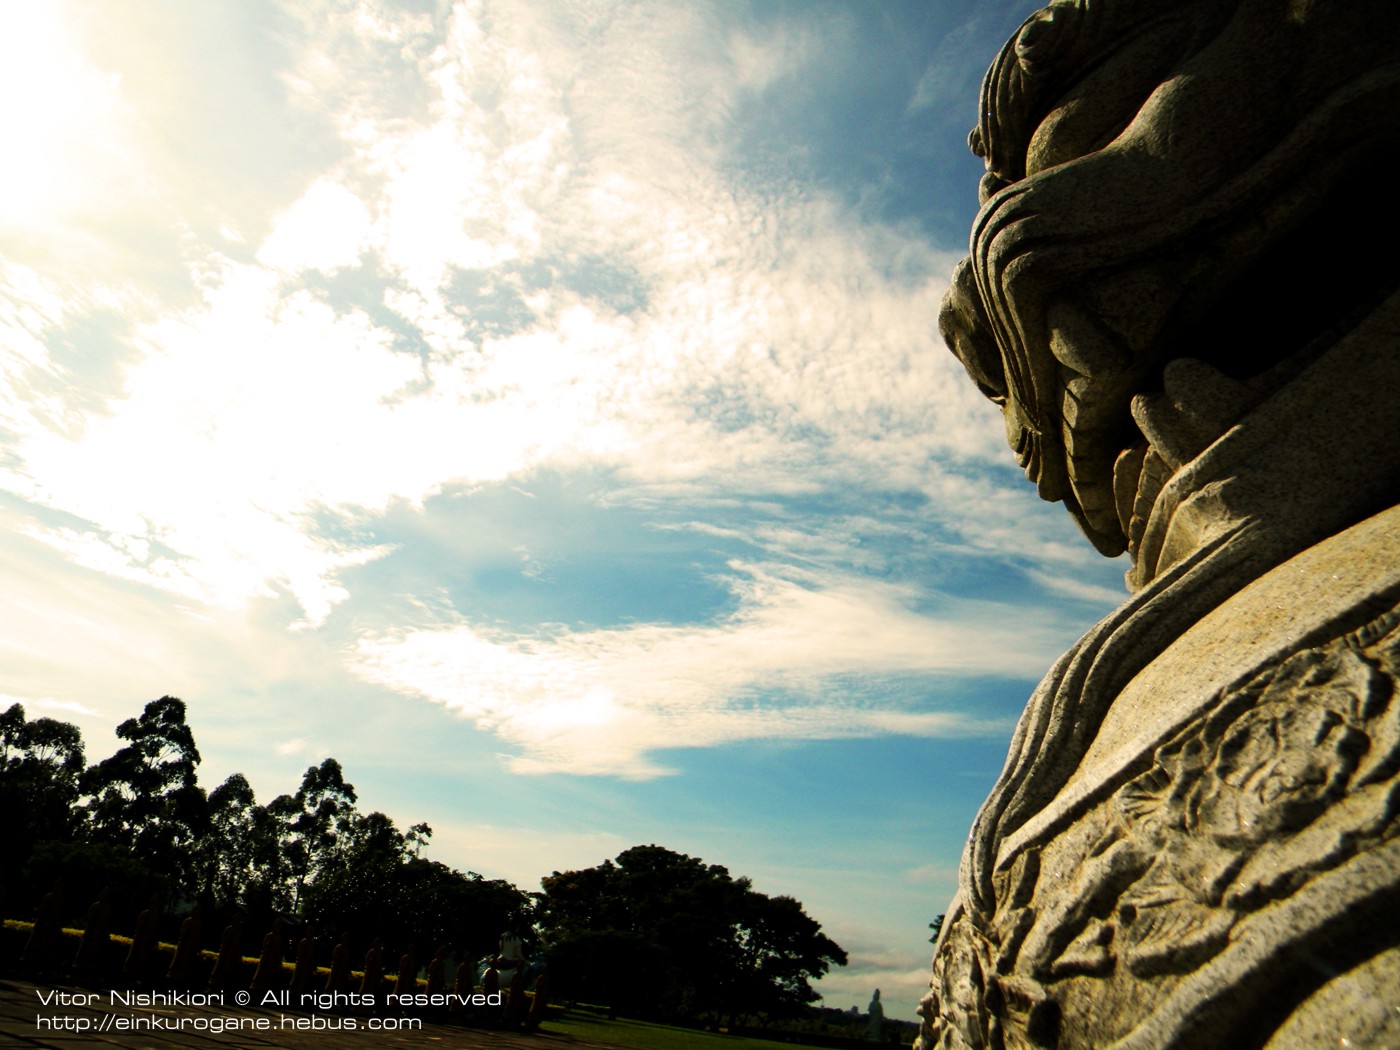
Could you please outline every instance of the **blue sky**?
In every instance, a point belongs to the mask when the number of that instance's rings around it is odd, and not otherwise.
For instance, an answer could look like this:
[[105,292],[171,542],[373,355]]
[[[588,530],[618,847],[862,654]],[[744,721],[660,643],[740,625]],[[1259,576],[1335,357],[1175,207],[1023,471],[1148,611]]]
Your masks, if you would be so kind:
[[863,1005],[878,985],[891,1015],[911,1017],[927,963],[926,925],[947,903],[966,825],[999,769],[1020,704],[1054,657],[1121,597],[1121,565],[1096,556],[1060,509],[1039,504],[1012,464],[995,408],[980,398],[936,335],[936,309],[973,217],[978,164],[965,150],[981,71],[1033,2],[759,2],[199,3],[145,1],[7,6],[0,41],[8,163],[0,175],[0,648],[0,694],[83,727],[93,758],[115,748],[111,727],[166,692],[187,700],[208,787],[243,770],[263,800],[293,787],[308,764],[335,755],[369,807],[435,828],[431,856],[533,889],[550,870],[593,865],[636,843],[655,842],[751,876],[764,893],[797,895],[853,958],[820,986],[834,1006]]

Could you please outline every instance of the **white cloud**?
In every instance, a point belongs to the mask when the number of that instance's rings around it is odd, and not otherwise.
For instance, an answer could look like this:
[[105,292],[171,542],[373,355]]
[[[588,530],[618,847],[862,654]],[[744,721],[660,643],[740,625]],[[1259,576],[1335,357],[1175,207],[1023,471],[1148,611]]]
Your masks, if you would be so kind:
[[927,943],[928,930],[876,927],[867,922],[857,923],[838,919],[823,931],[839,943],[848,954],[847,966],[833,968],[814,985],[825,1006],[845,1010],[855,1007],[864,1015],[876,989],[880,991],[882,1008],[887,1019],[915,1020],[916,1005],[929,988],[932,945]]
[[54,712],[70,715],[93,717],[98,713],[78,701],[23,697],[0,693],[0,708],[7,708],[12,705],[19,704],[25,708],[26,719],[31,720],[41,717],[52,717]]
[[65,309],[63,298],[28,267],[0,260],[0,425],[13,431],[41,425],[40,419],[59,426],[66,413],[63,401],[52,391],[62,378],[50,359],[43,336],[63,320]]
[[729,741],[772,737],[827,738],[894,733],[936,735],[1006,731],[1007,726],[920,707],[891,705],[880,693],[891,676],[992,674],[1034,677],[1064,640],[1053,627],[1010,626],[1004,608],[959,601],[940,618],[912,612],[910,587],[851,578],[785,578],[755,566],[735,566],[738,610],[714,626],[635,625],[623,628],[569,632],[547,638],[510,636],[462,624],[361,640],[356,655],[357,672],[370,681],[441,703],[522,750],[509,763],[518,772],[572,772],[647,778],[667,771],[647,756],[658,749],[707,746]]
[[730,36],[727,49],[737,83],[747,90],[761,92],[786,78],[801,73],[804,68],[819,60],[825,48],[823,38],[809,26],[778,23],[765,34],[737,31]]
[[65,25],[65,4],[6,4],[0,14],[0,91],[9,102],[0,112],[0,135],[8,160],[0,169],[0,237],[42,235],[51,238],[72,234],[71,222],[113,214],[144,194],[141,165],[135,139],[137,120],[124,96],[119,74],[96,67],[82,52]]
[[1049,592],[1088,602],[1097,603],[1108,609],[1124,603],[1127,598],[1127,588],[1111,588],[1076,578],[1032,569],[1026,572],[1029,577]]
[[43,700],[36,700],[33,706],[42,711],[60,711],[66,713],[92,717],[96,717],[98,713],[82,703],[75,701]]
[[276,219],[271,233],[258,252],[258,261],[267,266],[287,272],[310,270],[330,271],[353,264],[357,261],[369,234],[370,216],[362,201],[342,185],[325,178],[316,181],[296,203]]
[[141,709],[141,704],[167,693],[197,700],[211,680],[233,677],[219,660],[199,662],[199,651],[218,653],[220,659],[238,645],[265,656],[278,649],[281,639],[249,641],[228,618],[213,624],[199,622],[158,594],[67,565],[57,554],[24,535],[10,506],[0,507],[0,553],[7,568],[0,608],[0,667],[4,668],[4,688],[24,703],[31,718],[40,713],[29,704],[52,702],[57,710],[95,721],[102,731],[85,739],[90,762],[116,744],[110,728]]
[[867,1011],[873,992],[877,989],[881,992],[881,1004],[887,1018],[914,1021],[917,1004],[929,989],[932,946],[928,952],[922,955],[909,952],[898,953],[898,957],[889,959],[852,954],[847,967],[834,969],[814,986],[821,995],[823,1005],[846,1010],[855,1005],[862,1014]]
[[593,867],[617,855],[635,843],[614,832],[566,827],[544,828],[536,826],[472,823],[448,823],[433,822],[432,855],[463,870],[474,870],[488,878],[505,878],[527,892],[536,889],[542,877],[554,871],[580,870]]
[[958,872],[956,867],[944,864],[932,863],[912,869],[906,873],[910,880],[921,883],[932,883],[944,888],[950,896],[957,884]]
[[376,546],[349,549],[316,536],[313,512],[321,503],[362,505],[383,499],[383,489],[364,480],[382,465],[381,450],[367,442],[363,421],[395,410],[383,400],[419,373],[418,360],[389,353],[363,314],[337,315],[303,295],[279,299],[272,275],[254,268],[229,265],[201,311],[189,318],[170,317],[142,329],[145,356],[126,373],[127,396],[108,405],[106,413],[89,415],[75,436],[26,419],[16,448],[24,467],[9,474],[10,489],[91,522],[91,529],[33,526],[32,532],[71,554],[79,563],[227,607],[281,585],[295,595],[312,622],[319,622],[343,593],[333,581],[336,570],[380,554]]
[[[326,516],[373,514],[399,498],[415,504],[448,484],[499,480],[541,465],[609,464],[638,484],[675,483],[753,493],[863,484],[911,488],[926,483],[931,456],[980,456],[998,443],[997,428],[932,332],[946,260],[905,234],[865,225],[813,192],[793,197],[736,181],[721,165],[728,77],[736,60],[760,82],[797,67],[818,47],[808,38],[752,41],[716,33],[701,20],[628,12],[579,49],[566,20],[508,3],[479,21],[461,5],[430,51],[421,20],[402,28],[365,16],[349,32],[363,52],[312,48],[324,105],[340,101],[352,155],[279,215],[251,266],[206,250],[196,268],[203,301],[138,325],[140,359],[123,374],[124,393],[98,413],[10,406],[18,437],[10,489],[87,521],[91,527],[35,530],[83,564],[221,605],[287,589],[316,625],[347,595],[337,573],[382,553],[384,546],[333,544],[317,531]],[[642,309],[620,314],[579,278],[557,280],[526,295],[515,329],[471,336],[449,294],[452,273],[584,258],[608,259],[645,289]],[[349,267],[364,254],[392,274],[383,299],[431,350],[424,361],[396,346],[396,334],[362,310],[328,307],[293,287],[298,274]],[[410,40],[383,62],[400,72],[417,69],[437,101],[414,117],[368,109],[352,82],[379,47]],[[25,323],[10,350],[26,368],[51,368],[42,343],[63,333],[62,310]]]

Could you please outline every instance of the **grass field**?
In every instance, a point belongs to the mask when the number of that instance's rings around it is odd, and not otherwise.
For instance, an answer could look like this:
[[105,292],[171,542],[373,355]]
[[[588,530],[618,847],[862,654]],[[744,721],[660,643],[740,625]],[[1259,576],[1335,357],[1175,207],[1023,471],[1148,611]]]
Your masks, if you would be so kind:
[[551,1019],[546,1024],[547,1030],[561,1032],[583,1039],[615,1044],[640,1050],[793,1050],[804,1045],[742,1036],[733,1036],[623,1019],[609,1020],[571,1011],[563,1019]]

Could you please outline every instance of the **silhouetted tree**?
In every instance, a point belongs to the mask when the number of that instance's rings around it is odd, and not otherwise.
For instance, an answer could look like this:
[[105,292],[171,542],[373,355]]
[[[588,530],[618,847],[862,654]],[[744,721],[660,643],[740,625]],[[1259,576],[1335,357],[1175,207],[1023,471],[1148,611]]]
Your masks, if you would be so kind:
[[789,896],[768,897],[745,886],[734,916],[735,949],[731,962],[721,972],[726,1009],[732,1019],[742,1015],[762,1014],[768,1016],[795,1015],[818,997],[808,981],[827,972],[831,964],[845,965],[846,953],[821,931],[820,924],[806,914],[799,901]]
[[4,843],[9,880],[12,886],[37,844],[46,840],[63,840],[71,838],[78,823],[74,808],[79,796],[78,782],[84,768],[84,751],[80,731],[73,725],[48,718],[27,720],[22,705],[15,703],[0,715],[0,842]]
[[554,874],[544,879],[538,914],[542,935],[547,939],[557,990],[567,996],[606,993],[624,1011],[685,1021],[787,1013],[818,998],[808,982],[847,960],[844,952],[791,897],[771,898],[754,890],[747,878],[734,879],[725,868],[652,845],[635,847],[592,869]]
[[374,812],[355,818],[341,833],[334,851],[307,884],[302,904],[303,916],[323,928],[349,930],[359,939],[393,930],[394,948],[447,944],[455,954],[483,955],[492,950],[502,929],[510,928],[529,934],[532,899],[507,881],[485,879],[474,873],[465,873],[415,855],[432,834],[427,824],[416,824],[403,834],[384,813]]
[[327,758],[320,765],[307,768],[296,794],[277,797],[268,807],[268,811],[281,825],[280,843],[291,877],[289,908],[293,911],[299,910],[302,895],[307,883],[333,854],[342,836],[355,825],[358,817],[355,788],[345,780],[341,766],[334,758]]
[[473,872],[464,873],[437,862],[411,856],[396,868],[393,893],[397,911],[396,924],[407,940],[420,945],[446,945],[456,954],[475,959],[494,952],[502,930],[513,930],[529,942],[532,938],[533,903],[530,896],[505,880],[487,879]]
[[355,790],[333,757],[307,769],[297,790],[259,806],[247,778],[236,772],[206,796],[196,779],[200,758],[182,700],[165,695],[116,728],[123,745],[112,756],[85,768],[81,735],[75,726],[49,719],[27,720],[21,704],[0,712],[0,862],[6,864],[5,881],[11,885],[48,886],[61,876],[74,893],[75,909],[105,888],[134,910],[155,891],[169,898],[197,898],[220,912],[236,905],[262,923],[276,912],[298,913],[328,929],[350,929],[362,938],[389,933],[405,946],[450,945],[457,953],[486,954],[505,927],[530,936],[533,899],[509,883],[458,871],[420,856],[433,835],[430,825],[418,823],[402,833],[383,812],[359,813]]
[[126,720],[117,727],[117,736],[129,744],[83,772],[78,785],[86,797],[87,834],[96,842],[128,846],[139,857],[158,870],[171,873],[180,888],[191,893],[198,887],[193,847],[207,827],[207,800],[197,783],[196,769],[201,759],[188,724],[183,700],[167,696],[147,704],[140,717]]
[[258,872],[254,862],[258,851],[259,815],[253,790],[243,774],[235,772],[208,794],[207,828],[197,850],[200,866],[200,892],[222,909],[240,900],[251,884],[258,882]]

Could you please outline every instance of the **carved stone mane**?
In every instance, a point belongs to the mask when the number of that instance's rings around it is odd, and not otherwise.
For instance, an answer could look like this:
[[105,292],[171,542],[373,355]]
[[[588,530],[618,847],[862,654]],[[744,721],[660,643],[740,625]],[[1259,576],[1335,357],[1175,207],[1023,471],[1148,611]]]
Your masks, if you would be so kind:
[[1030,698],[1001,777],[974,825],[923,1009],[923,1046],[1260,1046],[1400,1042],[1400,612],[1400,222],[1373,187],[1400,167],[1400,19],[1383,0],[1057,0],[1026,21],[988,70],[971,148],[987,162],[968,257],[957,269],[941,318],[945,341],[1004,415],[1010,447],[1043,498],[1063,502],[1095,547],[1109,556],[1128,551],[1131,598],[1062,657]]

